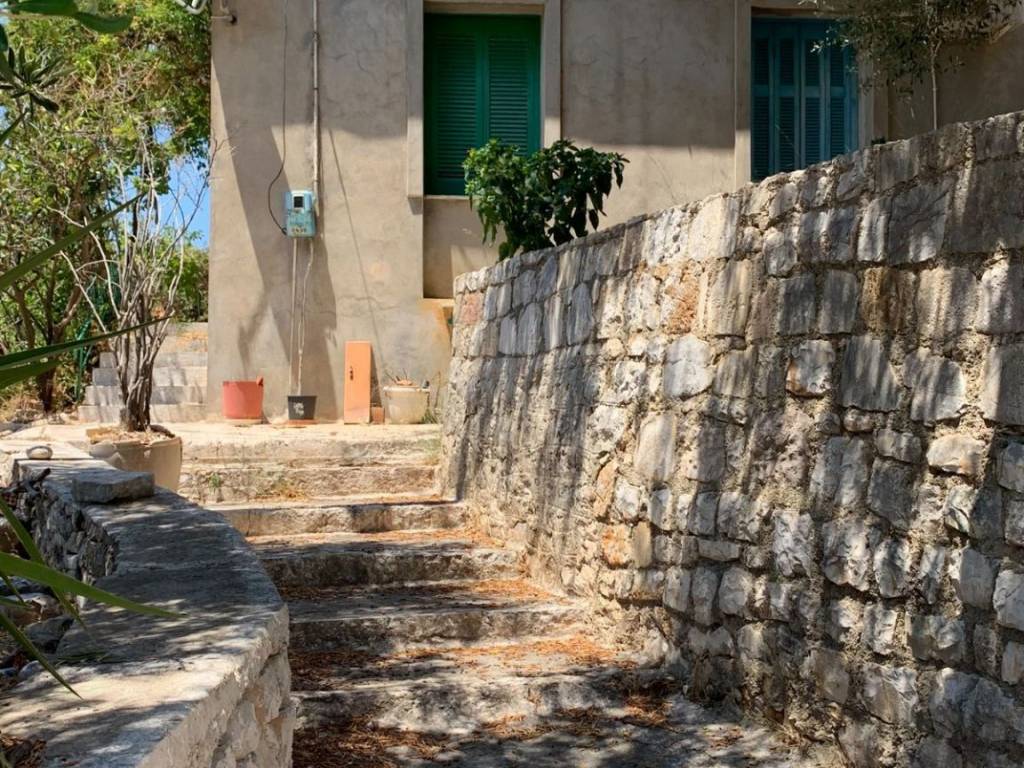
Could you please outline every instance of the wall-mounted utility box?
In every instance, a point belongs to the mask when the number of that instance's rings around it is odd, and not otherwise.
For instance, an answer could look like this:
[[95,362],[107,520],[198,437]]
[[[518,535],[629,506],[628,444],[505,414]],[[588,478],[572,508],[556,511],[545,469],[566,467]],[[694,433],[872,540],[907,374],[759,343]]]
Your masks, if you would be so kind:
[[291,190],[286,193],[285,204],[286,212],[285,219],[287,236],[294,238],[311,238],[316,236],[315,198],[313,192],[308,190]]

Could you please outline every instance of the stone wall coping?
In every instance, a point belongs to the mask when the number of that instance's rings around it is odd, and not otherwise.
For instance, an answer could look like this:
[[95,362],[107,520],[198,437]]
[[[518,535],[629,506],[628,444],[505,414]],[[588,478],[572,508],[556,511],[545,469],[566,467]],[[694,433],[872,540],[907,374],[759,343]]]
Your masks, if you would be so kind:
[[0,708],[0,732],[47,741],[44,767],[74,765],[78,768],[187,768],[211,765],[232,713],[263,672],[269,659],[287,648],[288,611],[259,561],[240,534],[220,516],[161,488],[151,497],[108,505],[84,504],[73,500],[72,487],[77,476],[107,472],[113,477],[124,474],[70,446],[56,444],[52,461],[27,461],[22,440],[0,440],[0,479],[10,482],[31,477],[45,468],[51,471],[42,488],[49,502],[71,506],[90,536],[109,537],[114,553],[114,571],[95,580],[98,586],[125,597],[181,613],[179,619],[153,618],[89,603],[82,612],[88,631],[75,624],[63,638],[56,657],[73,660],[60,668],[81,697],[77,698],[42,673],[17,687]]

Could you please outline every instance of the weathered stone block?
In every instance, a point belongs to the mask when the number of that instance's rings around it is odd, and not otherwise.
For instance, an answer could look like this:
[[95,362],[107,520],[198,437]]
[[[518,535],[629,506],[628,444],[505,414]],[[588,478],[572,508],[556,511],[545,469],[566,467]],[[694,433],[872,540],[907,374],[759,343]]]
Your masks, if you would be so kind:
[[957,267],[949,268],[940,267],[922,272],[919,277],[916,301],[916,314],[918,326],[918,337],[923,340],[945,340],[956,336],[973,326],[975,299],[977,291],[977,280],[969,269]]
[[1024,573],[1019,573],[1005,568],[999,575],[996,581],[993,597],[993,603],[997,616],[997,622],[1002,626],[1024,632]]
[[1010,443],[1001,451],[998,461],[998,482],[1003,487],[1019,493],[1024,493],[1024,443]]
[[836,642],[842,645],[848,645],[860,639],[863,629],[864,606],[859,602],[850,598],[844,598],[832,602],[829,608],[826,630],[831,638]]
[[714,373],[711,350],[708,344],[694,336],[688,335],[679,339],[669,346],[667,352],[667,363],[664,370],[663,387],[665,395],[669,397],[691,397],[707,390],[712,384]]
[[687,479],[710,483],[719,481],[724,474],[726,466],[726,437],[724,429],[721,425],[703,421],[695,436],[689,436],[687,442],[690,447],[681,459],[680,470]]
[[851,680],[842,655],[834,651],[818,648],[811,651],[804,665],[804,674],[814,682],[820,695],[829,700],[842,704],[848,700]]
[[502,320],[498,344],[498,351],[503,355],[515,355],[517,350],[517,325],[515,317],[506,317]]
[[944,547],[929,544],[923,547],[918,572],[918,591],[929,604],[934,604],[937,600],[942,581],[946,560],[946,551]]
[[714,623],[714,606],[719,584],[719,577],[714,571],[707,568],[699,568],[694,572],[691,582],[691,594],[693,609],[693,616],[696,622],[706,626]]
[[970,548],[954,553],[950,560],[950,577],[961,599],[969,605],[979,608],[991,609],[997,568],[989,558],[973,548]]
[[862,219],[857,242],[857,258],[858,262],[877,263],[885,260],[887,235],[892,208],[892,199],[888,197],[877,197],[869,202]]
[[909,638],[911,649],[915,657],[924,660],[935,660],[950,664],[958,662],[963,658],[966,648],[966,635],[963,621],[938,615],[914,616],[910,618]]
[[986,487],[979,490],[958,486],[951,489],[942,510],[944,525],[969,535],[974,539],[995,541],[1004,538],[1004,520],[1002,504],[1002,495],[999,489]]
[[759,624],[746,624],[736,632],[736,645],[739,656],[744,662],[763,661],[769,657],[770,651],[763,626]]
[[1004,682],[1012,685],[1016,685],[1024,681],[1024,644],[1011,641],[1006,644],[1002,660],[1001,669],[1001,677]]
[[669,489],[663,489],[651,494],[648,505],[649,519],[654,526],[662,531],[671,531],[675,529],[675,512],[672,493]]
[[769,275],[776,277],[782,277],[787,275],[796,267],[798,260],[795,244],[786,231],[773,228],[765,234],[763,246],[766,270]]
[[71,480],[71,493],[75,501],[85,504],[107,504],[151,497],[155,492],[153,473],[143,472],[126,472],[113,469],[93,469],[76,471]]
[[891,598],[901,596],[907,591],[911,567],[911,548],[909,542],[904,539],[887,539],[879,544],[875,551],[873,566],[879,593],[884,597]]
[[790,577],[809,574],[813,559],[812,535],[813,531],[813,521],[809,514],[801,514],[798,510],[784,509],[774,511],[774,524],[772,540],[772,550],[775,566],[782,575]]
[[977,477],[983,471],[986,453],[986,444],[982,441],[967,437],[963,435],[953,434],[938,438],[933,441],[927,452],[927,459],[931,468],[935,471],[957,474],[969,477]]
[[906,383],[912,390],[910,413],[911,419],[931,424],[941,421],[957,419],[961,416],[966,403],[966,379],[960,366],[951,360],[941,357],[931,355],[926,351],[920,350],[906,357],[904,361],[904,378]]
[[650,484],[662,483],[670,477],[674,468],[675,456],[676,419],[669,415],[658,415],[650,418],[642,425],[633,461],[635,468]]
[[739,200],[733,195],[721,195],[707,199],[694,211],[686,235],[685,256],[696,261],[708,261],[729,258],[735,249],[735,241],[739,212]]
[[1000,248],[1013,249],[1024,247],[1024,203],[1019,196],[1005,194],[1008,189],[1020,189],[1024,183],[1024,160],[1018,159],[972,166],[963,170],[956,194],[952,226],[950,230],[950,246],[956,252],[979,253],[984,252],[991,253]]
[[992,335],[1024,332],[1024,264],[1017,261],[1000,261],[987,269],[982,277],[976,319],[976,328],[979,332]]
[[691,575],[689,571],[681,568],[670,568],[666,574],[663,602],[666,607],[684,614],[689,612]]
[[719,627],[713,631],[707,632],[692,626],[687,634],[687,643],[692,654],[696,657],[708,656],[715,657],[725,657],[732,658],[735,654],[735,645],[729,632],[723,627]]
[[979,623],[974,626],[973,639],[973,651],[975,667],[988,677],[995,678],[1000,677],[999,660],[1002,644],[996,628]]
[[620,480],[615,488],[612,507],[615,514],[615,518],[619,521],[630,523],[639,521],[643,502],[643,489],[629,483]]
[[739,559],[742,553],[742,546],[734,542],[716,540],[700,539],[698,542],[698,549],[700,557],[720,562],[731,562]]
[[588,340],[593,329],[594,321],[591,291],[589,285],[581,284],[573,290],[566,331],[566,340],[569,345],[580,344]]
[[713,391],[719,396],[746,399],[752,395],[757,371],[757,350],[754,346],[744,350],[735,350],[727,353],[719,364],[714,377]]
[[1019,547],[1024,547],[1024,501],[1016,500],[1007,501],[1006,507],[1005,524],[1005,537],[1007,542]]
[[899,392],[895,372],[889,361],[885,346],[881,340],[868,336],[850,338],[844,354],[840,382],[840,403],[847,407],[851,406],[872,411],[893,411],[899,406]]
[[715,531],[717,512],[719,501],[719,494],[711,492],[697,494],[694,505],[687,522],[687,530],[692,534],[699,536],[713,536]]
[[750,300],[754,279],[754,271],[749,260],[728,262],[714,280],[704,305],[708,326],[715,336],[744,336],[749,313]]
[[859,295],[859,284],[855,274],[830,270],[825,275],[821,304],[818,316],[818,331],[824,335],[849,333],[853,328],[857,315]]
[[896,629],[899,615],[897,611],[889,609],[882,603],[875,603],[866,608],[864,614],[863,643],[875,653],[884,656],[889,656],[894,652]]
[[867,710],[885,722],[896,724],[910,724],[918,704],[917,687],[917,674],[913,669],[905,667],[886,667],[875,664],[866,664],[863,670],[864,686],[862,692],[862,701]]
[[543,318],[539,304],[534,303],[527,307],[519,319],[517,330],[518,335],[516,349],[517,354],[528,356],[534,355],[541,351],[543,340]]
[[786,389],[793,394],[800,396],[817,397],[825,395],[832,388],[832,371],[835,361],[835,353],[831,343],[826,341],[805,341],[794,350],[791,356],[786,379]]
[[836,477],[836,489],[834,499],[835,504],[841,508],[855,508],[863,502],[865,491],[868,485],[870,453],[870,448],[865,440],[855,438],[849,440],[843,450]]
[[985,364],[981,405],[985,418],[1005,424],[1024,425],[1024,344],[1012,344],[991,349]]
[[869,590],[872,541],[878,535],[863,521],[856,518],[846,518],[841,520],[828,522],[821,527],[822,533],[824,556],[822,569],[826,577],[835,584],[850,586],[860,591]]
[[755,584],[755,580],[752,574],[739,567],[732,567],[725,572],[720,583],[718,595],[719,610],[725,615],[740,616],[747,616],[749,612],[749,606],[752,600]]
[[867,499],[867,506],[876,514],[888,520],[898,529],[904,531],[910,530],[915,515],[914,502],[916,473],[914,467],[887,460],[879,460],[874,463]]
[[920,439],[911,433],[898,432],[887,428],[877,430],[874,436],[875,448],[879,455],[909,464],[916,464],[921,460],[923,452]]
[[889,259],[892,264],[921,263],[936,257],[941,249],[945,238],[947,218],[952,196],[952,182],[947,179],[932,183],[920,182],[895,196],[888,227],[887,246]]
[[778,333],[784,336],[808,334],[813,328],[817,312],[815,279],[813,275],[803,275],[779,281],[779,304]]
[[759,539],[763,515],[765,511],[763,506],[753,503],[749,497],[741,493],[735,492],[728,492],[721,494],[718,506],[718,531],[729,538],[751,543],[756,543]]
[[609,385],[602,390],[601,399],[604,402],[618,405],[634,403],[646,388],[647,366],[641,362],[629,360],[616,363],[611,369]]
[[868,331],[883,336],[902,333],[913,329],[915,324],[915,305],[917,275],[907,270],[890,267],[877,267],[864,270],[862,278],[863,284],[860,300],[860,312]]

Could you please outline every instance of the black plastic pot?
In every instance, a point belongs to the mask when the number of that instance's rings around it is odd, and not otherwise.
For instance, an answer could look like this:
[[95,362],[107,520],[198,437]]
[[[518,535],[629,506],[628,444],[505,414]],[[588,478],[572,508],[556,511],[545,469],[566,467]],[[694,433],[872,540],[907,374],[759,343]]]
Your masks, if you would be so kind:
[[317,396],[288,396],[288,418],[292,421],[313,421],[315,418]]

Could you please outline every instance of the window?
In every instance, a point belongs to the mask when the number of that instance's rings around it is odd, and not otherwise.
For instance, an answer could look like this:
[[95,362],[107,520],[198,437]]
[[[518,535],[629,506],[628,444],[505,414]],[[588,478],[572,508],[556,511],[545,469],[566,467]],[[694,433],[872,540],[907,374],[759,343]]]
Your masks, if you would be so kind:
[[858,148],[857,85],[854,54],[850,49],[825,44],[830,27],[829,23],[813,20],[779,19],[754,19],[752,35],[752,111],[751,134],[753,179],[759,180],[776,173],[797,170]]
[[427,194],[462,195],[465,190],[462,164],[469,150],[483,145],[492,137],[517,146],[524,152],[535,152],[541,145],[540,83],[540,18],[536,16],[466,15],[428,14],[425,19],[425,189]]

